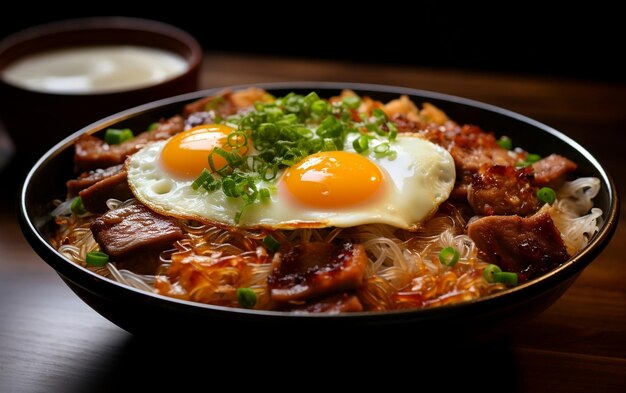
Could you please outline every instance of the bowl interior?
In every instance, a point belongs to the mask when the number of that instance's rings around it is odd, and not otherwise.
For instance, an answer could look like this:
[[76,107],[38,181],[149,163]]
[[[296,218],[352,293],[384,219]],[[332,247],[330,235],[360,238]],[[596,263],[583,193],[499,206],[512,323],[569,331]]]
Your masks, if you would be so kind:
[[[140,129],[157,120],[180,113],[185,104],[198,98],[218,93],[219,88],[166,99],[129,110],[102,120],[75,133],[59,143],[40,159],[28,176],[22,191],[20,205],[22,226],[28,239],[44,260],[50,264],[82,298],[104,315],[129,331],[141,331],[145,324],[132,316],[132,307],[141,304],[148,314],[161,315],[171,313],[180,321],[188,317],[191,324],[201,320],[209,321],[250,320],[273,323],[289,321],[299,323],[303,321],[347,321],[372,325],[392,323],[431,323],[440,324],[442,320],[475,321],[478,325],[528,316],[544,309],[561,295],[581,271],[605,246],[616,227],[618,215],[617,193],[612,180],[592,155],[571,139],[547,126],[525,117],[499,108],[469,100],[430,92],[386,86],[330,83],[289,83],[258,85],[278,96],[291,92],[306,93],[315,90],[322,98],[337,95],[342,89],[349,88],[362,95],[367,95],[384,102],[406,94],[417,103],[429,102],[439,107],[457,122],[475,124],[488,131],[511,137],[517,146],[541,155],[559,153],[578,163],[580,176],[594,176],[601,180],[602,188],[594,203],[603,210],[603,222],[597,235],[584,250],[565,264],[545,276],[515,288],[471,302],[433,309],[378,313],[359,313],[337,316],[293,316],[275,312],[249,311],[191,303],[139,292],[103,278],[64,259],[44,239],[44,229],[41,218],[50,208],[48,203],[55,198],[63,199],[65,194],[65,181],[73,176],[73,141],[82,133],[98,133],[109,127]],[[125,301],[124,312],[111,306]]]

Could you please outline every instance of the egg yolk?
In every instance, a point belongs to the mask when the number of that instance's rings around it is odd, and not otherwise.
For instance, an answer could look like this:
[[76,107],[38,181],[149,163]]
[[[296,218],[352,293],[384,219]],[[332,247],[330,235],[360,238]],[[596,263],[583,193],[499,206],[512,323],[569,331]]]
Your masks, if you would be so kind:
[[[174,176],[185,179],[196,179],[204,168],[211,170],[208,159],[209,155],[215,148],[219,147],[226,151],[231,152],[235,151],[241,155],[247,154],[250,142],[245,140],[244,136],[235,134],[229,138],[229,135],[235,131],[233,128],[219,124],[211,124],[198,126],[180,133],[171,138],[164,147],[161,154],[161,161],[164,167]],[[220,154],[213,154],[212,157],[215,170],[220,170],[228,164]]]
[[348,207],[365,202],[376,195],[381,188],[383,180],[383,174],[377,165],[365,157],[355,153],[338,151],[316,153],[305,158],[295,165],[287,169],[282,178],[282,184],[297,201],[304,205],[325,209],[341,208]]

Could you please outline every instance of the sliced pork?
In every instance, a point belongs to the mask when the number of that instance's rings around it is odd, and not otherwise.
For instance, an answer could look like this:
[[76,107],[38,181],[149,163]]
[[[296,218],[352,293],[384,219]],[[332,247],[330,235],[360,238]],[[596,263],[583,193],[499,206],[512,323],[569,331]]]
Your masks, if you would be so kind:
[[490,216],[481,218],[471,223],[468,227],[468,235],[474,241],[486,260],[499,266],[502,270],[519,273],[520,282],[537,277],[557,267],[569,259],[569,255],[559,232],[548,213],[541,212],[525,219],[518,216]]
[[468,201],[476,215],[517,215],[526,216],[534,213],[541,207],[536,194],[537,188],[531,184],[533,177],[531,167],[517,169],[512,166],[495,165],[482,167],[479,172],[474,174],[467,192]]
[[548,186],[556,189],[562,185],[570,174],[577,170],[577,165],[570,160],[562,156],[556,154],[552,154],[534,163],[532,166],[534,170],[534,184],[541,186]]
[[66,183],[68,191],[68,198],[75,197],[82,190],[87,188],[104,179],[120,173],[123,169],[123,163],[118,165],[113,166],[103,169],[98,169],[82,173],[77,179],[70,180]]
[[91,230],[96,241],[100,246],[101,250],[109,255],[112,262],[117,262],[119,267],[128,269],[140,273],[154,273],[158,256],[161,251],[172,248],[174,242],[183,238],[183,233],[175,219],[158,214],[136,201],[124,207],[109,211],[93,221],[91,225]]
[[128,156],[136,152],[151,142],[161,140],[167,139],[173,135],[184,130],[184,120],[178,115],[166,120],[162,120],[154,130],[144,132],[131,139],[116,145],[110,145],[101,139],[91,135],[81,135],[75,144],[75,153],[74,157],[75,169],[78,172],[82,172],[92,170],[99,168],[105,168],[123,163]]
[[106,202],[108,199],[113,198],[124,201],[134,196],[133,195],[127,181],[127,173],[124,169],[118,173],[103,179],[78,193],[86,210],[92,213],[105,213],[108,209]]
[[272,300],[279,302],[298,302],[322,297],[343,291],[355,289],[362,283],[367,263],[366,253],[362,245],[354,245],[348,242],[340,245],[319,242],[300,243],[285,252],[276,254],[273,261],[274,267],[268,279],[269,286]]

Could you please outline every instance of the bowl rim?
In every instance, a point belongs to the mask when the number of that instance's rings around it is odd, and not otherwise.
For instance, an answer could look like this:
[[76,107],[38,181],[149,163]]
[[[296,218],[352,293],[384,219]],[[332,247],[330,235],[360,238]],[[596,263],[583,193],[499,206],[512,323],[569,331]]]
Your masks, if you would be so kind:
[[[225,313],[229,316],[271,318],[283,318],[300,320],[323,319],[377,320],[391,318],[428,319],[448,313],[454,314],[470,312],[476,308],[515,298],[522,301],[529,301],[569,278],[575,278],[604,248],[616,230],[620,208],[618,191],[612,178],[592,154],[571,138],[549,126],[520,114],[491,104],[447,94],[398,86],[358,83],[301,81],[293,82],[257,83],[211,88],[159,100],[122,111],[95,122],[75,132],[53,146],[36,162],[28,173],[20,190],[18,204],[19,221],[26,238],[44,261],[53,267],[57,273],[90,292],[98,294],[90,285],[86,287],[71,277],[77,277],[118,292],[122,296],[132,293],[146,300],[159,302],[161,306],[174,305],[201,312]],[[602,213],[606,218],[600,228],[585,248],[562,265],[537,278],[515,287],[479,298],[453,304],[421,309],[392,310],[381,312],[369,311],[333,314],[307,314],[225,307],[178,299],[133,288],[100,275],[72,262],[64,257],[46,241],[29,216],[27,206],[27,195],[33,177],[46,163],[71,146],[80,135],[94,133],[116,123],[166,105],[183,105],[188,101],[215,94],[228,89],[235,91],[249,87],[256,87],[268,90],[284,89],[332,89],[336,90],[349,89],[367,92],[415,95],[422,97],[442,100],[506,116],[548,133],[580,152],[599,173],[603,186],[608,185],[607,193],[609,202],[608,210]]]

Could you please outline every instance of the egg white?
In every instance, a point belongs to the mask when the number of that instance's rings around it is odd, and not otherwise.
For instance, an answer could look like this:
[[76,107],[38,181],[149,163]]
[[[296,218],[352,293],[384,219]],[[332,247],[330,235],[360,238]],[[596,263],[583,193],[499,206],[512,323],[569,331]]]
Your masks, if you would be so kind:
[[[384,143],[385,139],[375,139],[370,142],[370,150],[363,154],[379,166],[384,175],[384,186],[376,198],[349,208],[333,209],[314,209],[300,203],[278,184],[283,171],[271,182],[259,180],[256,184],[258,188],[270,188],[270,199],[247,207],[236,225],[235,216],[243,207],[243,200],[228,197],[220,190],[209,192],[203,189],[193,190],[191,186],[193,181],[176,179],[160,163],[161,152],[167,141],[151,144],[130,157],[127,162],[128,180],[131,189],[138,200],[161,214],[187,219],[192,219],[228,227],[284,229],[334,227],[348,227],[366,224],[380,223],[411,230],[417,229],[419,223],[436,211],[439,205],[448,198],[455,181],[455,168],[453,158],[445,149],[415,135],[401,134],[389,147],[397,153],[396,159],[377,158],[372,149],[379,143]],[[360,134],[349,134],[343,150],[354,152],[352,142]]]

